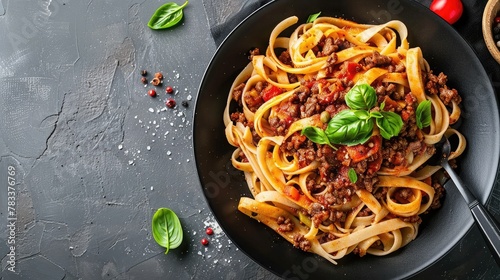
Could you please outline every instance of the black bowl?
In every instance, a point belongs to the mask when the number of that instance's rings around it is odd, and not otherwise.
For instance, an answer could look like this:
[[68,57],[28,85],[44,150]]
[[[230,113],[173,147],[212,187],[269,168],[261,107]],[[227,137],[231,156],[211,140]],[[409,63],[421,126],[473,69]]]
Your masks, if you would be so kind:
[[226,141],[222,116],[230,86],[236,76],[248,62],[247,56],[249,48],[258,47],[264,50],[267,45],[270,32],[277,23],[289,16],[295,15],[304,23],[309,15],[321,11],[322,16],[340,17],[362,23],[382,23],[393,19],[403,21],[408,28],[410,46],[420,46],[426,59],[436,73],[442,71],[449,76],[449,85],[458,89],[463,98],[463,117],[459,128],[468,140],[467,150],[460,158],[459,174],[465,183],[469,185],[480,202],[485,203],[492,190],[499,161],[499,116],[495,94],[487,74],[472,49],[450,25],[418,3],[408,0],[387,1],[383,0],[368,1],[364,0],[338,1],[305,0],[282,0],[269,3],[249,16],[234,29],[217,50],[208,67],[202,81],[197,98],[194,120],[194,146],[197,168],[205,197],[218,222],[230,239],[244,252],[258,263],[276,274],[285,278],[303,279],[332,278],[352,279],[368,277],[372,279],[398,279],[411,277],[443,257],[472,227],[473,221],[469,209],[450,182],[447,186],[447,193],[442,208],[433,214],[425,216],[417,238],[407,246],[386,257],[365,256],[361,258],[357,256],[348,256],[340,260],[336,266],[321,258],[298,250],[264,225],[238,212],[237,205],[240,197],[250,195],[242,174],[231,166],[230,157],[234,149]]

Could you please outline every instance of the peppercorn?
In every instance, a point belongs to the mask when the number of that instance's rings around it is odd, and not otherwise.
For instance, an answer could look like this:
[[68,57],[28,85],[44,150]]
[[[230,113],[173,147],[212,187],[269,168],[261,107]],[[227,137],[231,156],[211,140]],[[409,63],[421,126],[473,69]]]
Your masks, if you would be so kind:
[[155,97],[156,95],[156,91],[154,89],[150,89],[148,92],[148,95],[152,97]]
[[181,105],[184,107],[188,107],[189,105],[187,101],[185,100],[181,102]]
[[155,72],[155,78],[159,78],[157,79],[161,80],[163,79],[163,74],[161,72],[157,72],[156,74]]
[[173,88],[171,86],[167,86],[166,88],[166,92],[170,94],[173,93]]
[[155,86],[160,86],[162,83],[160,79],[156,77],[152,79],[151,84],[153,84]]
[[146,76],[147,75],[147,71],[146,70],[142,70],[141,73],[142,76]]
[[492,28],[493,38],[495,42],[497,47],[500,49],[500,13],[497,13],[497,15],[494,19],[494,23]]
[[141,80],[141,81],[143,84],[147,84],[148,82],[147,78],[146,77],[142,77]]
[[204,238],[201,239],[201,244],[205,246],[207,246],[209,243],[208,239]]
[[208,235],[212,235],[214,233],[212,228],[211,227],[207,227],[209,228],[206,228],[206,234]]
[[176,103],[174,99],[170,98],[168,99],[167,99],[165,103],[167,107],[172,108],[174,108],[176,105]]

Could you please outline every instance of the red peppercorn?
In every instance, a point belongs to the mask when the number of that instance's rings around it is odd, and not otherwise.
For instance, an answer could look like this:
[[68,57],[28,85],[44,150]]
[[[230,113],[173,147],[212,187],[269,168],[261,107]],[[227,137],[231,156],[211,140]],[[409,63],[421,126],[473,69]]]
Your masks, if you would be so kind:
[[174,108],[176,105],[176,103],[174,99],[170,98],[165,102],[165,103],[167,107],[172,108]]
[[148,95],[152,97],[155,97],[156,95],[156,91],[154,89],[150,89],[148,92]]
[[209,228],[206,228],[206,234],[208,235],[212,235],[214,233],[212,228],[211,227],[207,227]]
[[497,23],[500,23],[500,16],[496,16],[494,20],[496,24]]
[[203,246],[207,246],[209,243],[208,239],[204,238],[201,239],[201,243]]
[[171,86],[167,86],[166,88],[166,92],[170,94],[173,93],[173,88]]

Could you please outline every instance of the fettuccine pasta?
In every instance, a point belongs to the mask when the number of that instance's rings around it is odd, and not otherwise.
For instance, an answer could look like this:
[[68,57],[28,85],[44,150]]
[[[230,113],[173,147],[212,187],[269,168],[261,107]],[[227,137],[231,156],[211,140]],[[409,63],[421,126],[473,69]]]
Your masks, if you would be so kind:
[[[459,157],[466,147],[465,138],[450,126],[460,118],[460,97],[456,90],[447,86],[447,77],[442,73],[434,75],[419,47],[410,47],[406,26],[401,21],[392,21],[379,25],[368,25],[331,17],[320,17],[312,22],[298,25],[289,36],[283,36],[284,31],[298,24],[298,17],[292,16],[278,23],[270,35],[268,47],[263,52],[258,49],[252,50],[249,63],[236,78],[229,93],[223,119],[227,140],[235,149],[231,157],[232,165],[243,172],[252,197],[242,197],[238,206],[239,211],[271,228],[296,247],[319,255],[333,263],[347,254],[384,256],[399,249],[416,238],[422,214],[439,207],[444,190],[436,175],[441,167],[427,164],[435,151],[434,145],[443,137],[458,136],[459,143],[451,158]],[[360,90],[358,104],[350,103],[347,95],[355,88],[372,91],[372,96]],[[351,112],[350,119],[338,119],[347,112]],[[311,137],[306,130],[315,132]]]

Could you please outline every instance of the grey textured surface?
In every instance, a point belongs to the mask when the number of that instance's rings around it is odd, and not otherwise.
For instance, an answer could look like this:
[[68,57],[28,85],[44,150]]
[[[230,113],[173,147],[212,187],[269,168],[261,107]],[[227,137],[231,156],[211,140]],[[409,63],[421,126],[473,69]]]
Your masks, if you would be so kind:
[[[211,32],[217,29],[218,34],[224,34],[223,23],[241,8],[237,5],[228,6],[222,1],[191,1],[185,10],[186,16],[180,25],[169,30],[153,31],[145,26],[150,16],[162,1],[73,0],[0,0],[0,255],[2,259],[1,279],[273,279],[277,277],[247,258],[220,229],[205,202],[197,177],[192,148],[192,123],[194,101],[204,70],[217,46]],[[453,252],[417,278],[436,276],[448,279],[499,279],[499,271],[475,227]],[[169,207],[179,215],[185,234],[183,246],[166,255],[151,237],[150,226],[152,214],[158,207]],[[160,70],[165,76],[165,84],[175,88],[176,109],[167,109],[164,104],[167,97],[162,88],[156,98],[149,97],[140,81],[141,68],[153,73]],[[15,195],[15,243],[10,244],[8,200]],[[500,192],[497,186],[487,207],[498,216],[500,212]],[[211,245],[204,247],[199,243],[207,226],[214,228],[215,234],[209,237]],[[15,272],[9,271],[12,245],[15,249]],[[239,1],[252,8],[261,5],[248,1]],[[179,105],[184,99],[190,104],[187,108]],[[8,180],[14,180],[13,190],[8,188]],[[7,172],[15,168],[13,177]],[[478,248],[471,253],[468,248]]]

